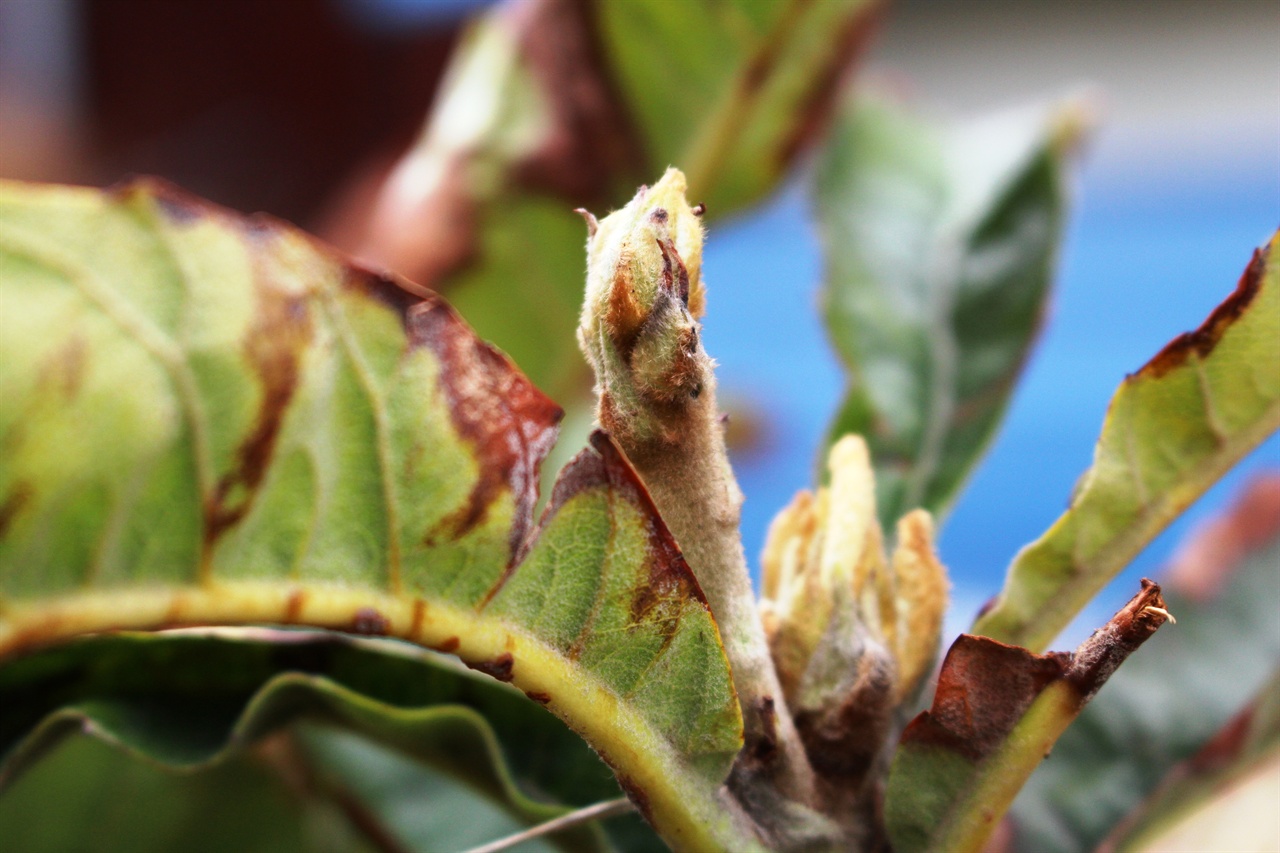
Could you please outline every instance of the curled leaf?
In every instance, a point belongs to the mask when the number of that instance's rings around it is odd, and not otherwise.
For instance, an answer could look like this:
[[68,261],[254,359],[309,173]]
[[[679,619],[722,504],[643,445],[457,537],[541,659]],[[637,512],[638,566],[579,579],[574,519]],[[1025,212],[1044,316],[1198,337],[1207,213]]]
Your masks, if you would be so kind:
[[907,725],[890,771],[884,810],[895,851],[979,851],[1027,778],[1048,753],[1056,740],[1122,662],[1169,618],[1158,585],[1144,579],[1142,590],[1074,652],[1040,655],[981,636],[960,635],[944,659],[932,707]]
[[1280,560],[1280,473],[1254,478],[1228,510],[1190,534],[1161,578],[1168,609],[1179,617],[1177,630],[1159,632],[1139,655],[1129,660],[1059,740],[1052,758],[1029,779],[1010,812],[1016,849],[1045,853],[1062,853],[1095,848],[1129,813],[1137,811],[1174,767],[1190,759],[1264,684],[1280,655],[1280,622],[1274,616]]

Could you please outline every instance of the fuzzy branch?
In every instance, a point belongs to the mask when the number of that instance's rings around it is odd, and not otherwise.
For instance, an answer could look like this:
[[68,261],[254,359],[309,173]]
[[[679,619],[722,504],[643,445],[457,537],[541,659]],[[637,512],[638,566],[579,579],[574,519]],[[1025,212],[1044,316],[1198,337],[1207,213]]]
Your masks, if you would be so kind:
[[589,226],[587,291],[578,339],[597,376],[598,421],[620,444],[644,480],[705,593],[721,631],[744,716],[745,746],[729,781],[730,788],[770,834],[782,837],[821,836],[826,828],[809,807],[814,801],[814,777],[787,708],[760,620],[741,543],[739,524],[742,496],[728,461],[716,398],[713,364],[700,343],[698,318],[703,309],[701,209],[691,207],[685,197],[685,178],[671,168],[655,186],[642,189],[628,205],[599,222],[584,211]]

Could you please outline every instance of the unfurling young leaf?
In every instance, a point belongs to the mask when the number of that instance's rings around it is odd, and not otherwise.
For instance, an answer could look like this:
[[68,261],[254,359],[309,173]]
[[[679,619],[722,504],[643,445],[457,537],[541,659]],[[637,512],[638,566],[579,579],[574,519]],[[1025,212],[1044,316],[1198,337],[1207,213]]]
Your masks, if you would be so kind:
[[875,485],[866,445],[858,436],[844,436],[829,453],[830,483],[813,493],[801,491],[772,523],[762,560],[763,580],[762,616],[786,699],[815,772],[830,790],[841,792],[833,811],[852,827],[863,828],[862,844],[873,848],[871,826],[879,833],[881,784],[891,746],[896,740],[903,706],[911,701],[935,661],[947,597],[947,574],[934,553],[931,516],[923,510],[912,511],[898,523],[898,544],[891,560],[887,559],[875,505]]

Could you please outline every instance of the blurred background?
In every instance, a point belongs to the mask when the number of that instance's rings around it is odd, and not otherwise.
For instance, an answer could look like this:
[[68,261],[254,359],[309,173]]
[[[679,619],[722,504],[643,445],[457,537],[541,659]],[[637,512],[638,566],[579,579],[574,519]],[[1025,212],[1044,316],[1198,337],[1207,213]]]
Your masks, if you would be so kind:
[[[955,118],[1086,90],[1097,105],[1099,124],[1085,154],[1051,317],[995,443],[945,526],[940,549],[956,584],[952,629],[960,631],[997,587],[1014,552],[1043,531],[1064,508],[1076,478],[1088,465],[1108,400],[1121,379],[1178,333],[1193,328],[1231,291],[1251,252],[1280,222],[1280,8],[1272,0],[1028,3],[991,1],[952,3],[902,1],[891,7],[861,73],[909,94],[926,114]],[[387,171],[416,137],[467,16],[487,4],[468,0],[0,0],[0,177],[104,185],[133,173],[157,174],[215,201],[244,211],[267,210],[349,248]],[[815,455],[843,383],[815,312],[821,265],[802,170],[763,209],[713,228],[705,268],[711,292],[706,345],[721,364],[722,394],[744,428],[734,449],[747,504],[743,536],[754,563],[772,514],[813,476]],[[1066,648],[1129,597],[1139,575],[1155,573],[1185,531],[1226,502],[1253,470],[1280,465],[1280,441],[1271,440],[1150,548],[1058,645]]]

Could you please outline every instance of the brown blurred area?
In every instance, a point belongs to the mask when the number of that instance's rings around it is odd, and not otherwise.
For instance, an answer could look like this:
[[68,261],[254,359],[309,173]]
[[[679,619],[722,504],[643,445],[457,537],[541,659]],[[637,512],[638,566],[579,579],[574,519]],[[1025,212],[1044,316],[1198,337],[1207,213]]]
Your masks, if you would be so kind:
[[378,179],[417,134],[463,22],[462,9],[426,16],[378,16],[375,0],[0,0],[0,177],[106,186],[132,174],[156,174],[221,204],[245,211],[265,210],[340,240],[343,222],[360,208]]

